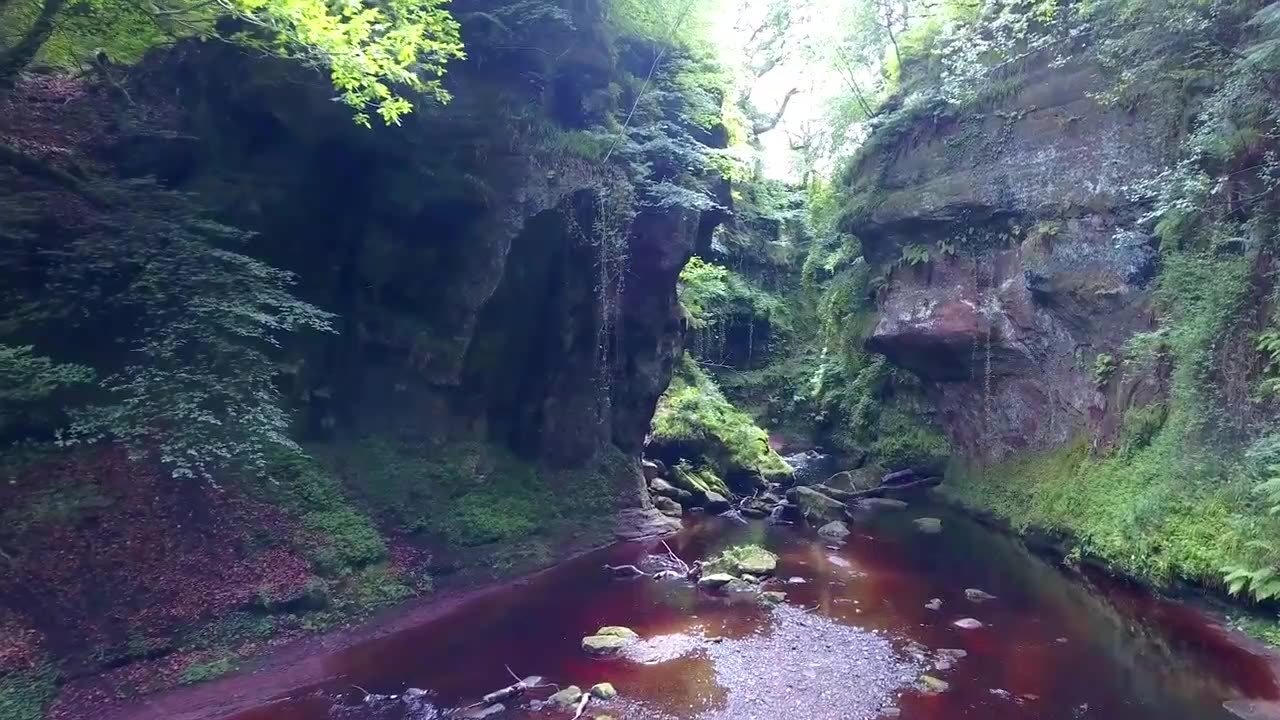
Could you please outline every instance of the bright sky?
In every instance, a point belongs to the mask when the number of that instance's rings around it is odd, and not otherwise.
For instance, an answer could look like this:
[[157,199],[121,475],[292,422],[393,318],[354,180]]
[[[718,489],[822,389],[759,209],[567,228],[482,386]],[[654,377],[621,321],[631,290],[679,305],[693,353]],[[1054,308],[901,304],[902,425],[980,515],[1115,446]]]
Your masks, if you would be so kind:
[[[798,179],[793,171],[788,131],[795,134],[804,123],[820,120],[828,100],[842,90],[838,75],[823,64],[793,58],[777,66],[758,80],[751,89],[750,99],[763,114],[770,115],[776,111],[788,91],[798,87],[801,92],[793,97],[782,120],[775,129],[762,135],[764,173],[768,177],[782,179]],[[721,0],[723,11],[720,15],[724,20],[715,23],[716,39],[724,50],[726,58],[741,58],[751,31],[765,10],[766,2],[762,0]],[[807,5],[813,9],[814,17],[797,23],[792,30],[802,36],[811,34],[820,37],[824,30],[830,30],[821,20],[829,17],[842,0],[814,0],[808,3],[796,3],[797,8]]]

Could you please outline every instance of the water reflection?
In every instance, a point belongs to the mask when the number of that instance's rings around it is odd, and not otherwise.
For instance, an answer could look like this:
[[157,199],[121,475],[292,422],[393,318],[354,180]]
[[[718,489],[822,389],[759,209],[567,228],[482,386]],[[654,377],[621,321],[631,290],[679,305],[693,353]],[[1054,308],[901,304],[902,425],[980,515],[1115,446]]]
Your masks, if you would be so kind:
[[[881,632],[905,653],[956,647],[968,653],[952,667],[930,671],[951,685],[937,696],[909,692],[899,700],[904,718],[1062,719],[1207,720],[1233,717],[1221,707],[1225,700],[1279,695],[1266,663],[1227,641],[1197,612],[1100,579],[1068,577],[1015,543],[941,507],[914,507],[906,512],[886,513],[856,526],[846,542],[837,544],[792,528],[707,519],[669,541],[672,549],[689,561],[741,542],[759,542],[779,553],[778,588],[788,593],[788,603],[847,625]],[[611,681],[628,700],[613,716],[623,719],[691,718],[724,709],[727,696],[705,651],[660,664],[604,662],[582,655],[578,640],[601,625],[626,624],[646,637],[673,634],[742,639],[767,630],[770,612],[754,603],[732,603],[711,597],[678,582],[612,581],[600,565],[635,561],[649,548],[631,543],[574,561],[521,587],[487,597],[440,621],[371,642],[334,656],[330,662],[335,681],[299,692],[294,699],[238,715],[237,720],[408,717],[352,704],[359,698],[350,685],[389,695],[410,687],[429,688],[435,707],[459,706],[508,682],[507,665],[520,674],[540,674],[564,685]],[[910,520],[925,514],[942,519],[941,535],[916,533]],[[979,588],[997,599],[977,604],[965,598],[966,588]],[[951,623],[962,617],[976,617],[985,627],[964,631]],[[925,608],[932,597],[943,600],[939,610]],[[542,716],[511,711],[506,718]],[[794,576],[805,583],[784,583]]]

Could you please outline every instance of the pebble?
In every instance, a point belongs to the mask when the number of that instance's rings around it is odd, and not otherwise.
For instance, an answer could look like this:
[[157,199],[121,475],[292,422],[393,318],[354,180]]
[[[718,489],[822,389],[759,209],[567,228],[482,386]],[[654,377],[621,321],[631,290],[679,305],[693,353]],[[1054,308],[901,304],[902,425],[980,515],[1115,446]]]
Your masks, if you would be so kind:
[[923,666],[899,656],[888,637],[851,626],[785,604],[772,609],[772,631],[766,635],[751,635],[740,639],[726,638],[724,642],[707,648],[715,669],[717,684],[728,690],[724,707],[705,720],[743,720],[747,718],[795,718],[800,707],[806,720],[871,720],[886,716],[882,709],[890,706],[898,693],[916,681]]
[[975,630],[984,627],[983,623],[973,618],[963,618],[954,622],[953,625],[962,629],[971,630]]

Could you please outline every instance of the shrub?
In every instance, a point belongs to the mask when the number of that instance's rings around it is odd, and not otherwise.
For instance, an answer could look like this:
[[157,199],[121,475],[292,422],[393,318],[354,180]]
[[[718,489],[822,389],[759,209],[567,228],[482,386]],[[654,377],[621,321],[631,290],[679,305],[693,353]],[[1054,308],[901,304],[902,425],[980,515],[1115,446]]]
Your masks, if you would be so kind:
[[47,667],[33,671],[17,673],[0,677],[0,716],[8,720],[42,720],[45,716],[45,709],[55,696],[57,676],[52,669]]
[[190,664],[179,676],[179,682],[184,685],[195,684],[208,681],[229,673],[238,668],[238,660],[232,656],[226,656],[207,661]]

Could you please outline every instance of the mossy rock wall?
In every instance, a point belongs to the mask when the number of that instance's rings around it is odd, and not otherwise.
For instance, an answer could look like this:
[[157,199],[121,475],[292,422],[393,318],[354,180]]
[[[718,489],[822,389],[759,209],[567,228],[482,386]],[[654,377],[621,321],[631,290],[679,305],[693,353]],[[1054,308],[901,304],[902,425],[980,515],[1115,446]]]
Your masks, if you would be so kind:
[[877,128],[846,175],[845,228],[859,238],[878,288],[875,319],[865,346],[920,378],[949,442],[961,458],[995,460],[1015,451],[1054,448],[1084,430],[1100,428],[1104,417],[1124,412],[1098,390],[1091,370],[1097,355],[1116,352],[1133,334],[1153,328],[1152,295],[1158,264],[1155,240],[1125,188],[1157,173],[1169,149],[1161,129],[1139,114],[1100,105],[1092,98],[1106,83],[1098,68],[1076,61],[1052,68],[1044,58],[1031,58],[991,84],[1000,87],[963,106],[915,98],[897,109]]

